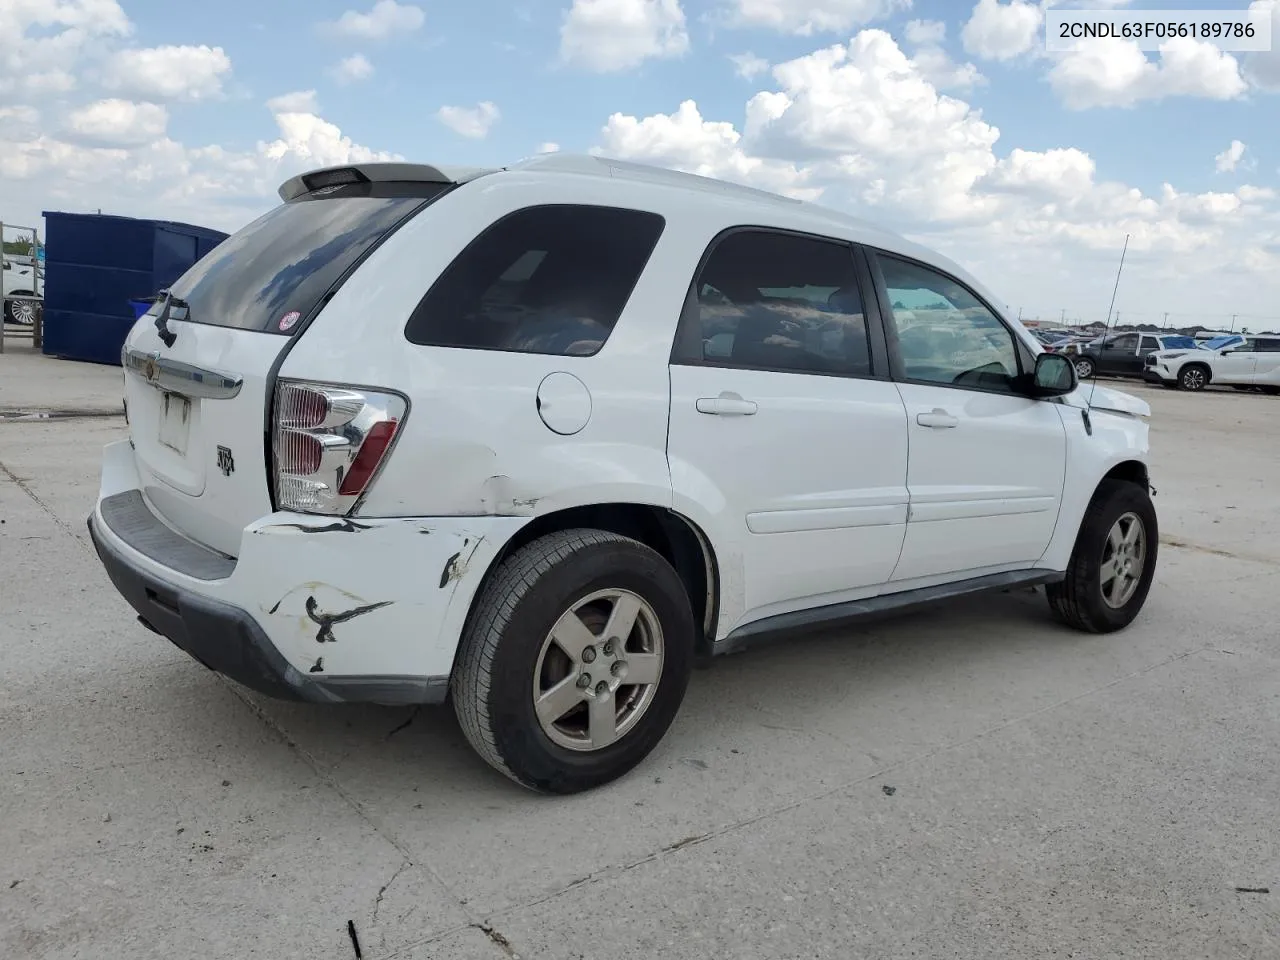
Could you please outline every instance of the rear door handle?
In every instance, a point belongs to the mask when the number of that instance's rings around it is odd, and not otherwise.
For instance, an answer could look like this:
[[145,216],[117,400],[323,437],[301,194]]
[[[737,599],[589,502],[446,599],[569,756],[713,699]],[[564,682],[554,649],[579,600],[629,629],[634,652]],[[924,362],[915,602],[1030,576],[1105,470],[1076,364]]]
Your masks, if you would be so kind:
[[936,429],[946,429],[958,427],[959,420],[940,408],[936,408],[930,412],[918,414],[916,420],[919,425]]
[[748,416],[757,413],[758,405],[754,402],[744,399],[736,393],[726,392],[715,398],[701,398],[696,400],[696,408],[699,413],[722,416]]

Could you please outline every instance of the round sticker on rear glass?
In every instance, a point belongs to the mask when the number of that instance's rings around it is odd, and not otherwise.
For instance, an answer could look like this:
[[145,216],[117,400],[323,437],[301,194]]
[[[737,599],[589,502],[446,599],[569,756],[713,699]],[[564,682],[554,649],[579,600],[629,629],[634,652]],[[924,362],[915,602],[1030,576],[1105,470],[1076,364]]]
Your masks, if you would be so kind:
[[287,331],[293,327],[299,320],[301,316],[300,311],[290,311],[281,317],[278,324],[279,331]]

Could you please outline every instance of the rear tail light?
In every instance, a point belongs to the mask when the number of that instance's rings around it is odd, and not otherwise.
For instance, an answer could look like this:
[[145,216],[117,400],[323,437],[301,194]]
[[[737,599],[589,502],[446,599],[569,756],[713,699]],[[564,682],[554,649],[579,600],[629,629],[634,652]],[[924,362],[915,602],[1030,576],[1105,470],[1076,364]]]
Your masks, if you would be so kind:
[[272,443],[276,501],[278,509],[340,515],[354,512],[388,455],[407,409],[404,398],[396,394],[316,383],[281,380],[275,395]]

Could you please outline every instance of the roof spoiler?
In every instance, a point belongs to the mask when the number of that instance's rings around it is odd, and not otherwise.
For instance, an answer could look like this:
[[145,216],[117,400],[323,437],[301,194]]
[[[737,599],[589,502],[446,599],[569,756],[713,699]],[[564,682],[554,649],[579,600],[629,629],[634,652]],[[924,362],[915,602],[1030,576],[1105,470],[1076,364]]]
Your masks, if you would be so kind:
[[314,191],[326,187],[355,183],[409,182],[449,184],[460,184],[494,171],[487,168],[460,167],[390,162],[375,162],[322,168],[304,173],[286,180],[278,189],[278,194],[285,203]]

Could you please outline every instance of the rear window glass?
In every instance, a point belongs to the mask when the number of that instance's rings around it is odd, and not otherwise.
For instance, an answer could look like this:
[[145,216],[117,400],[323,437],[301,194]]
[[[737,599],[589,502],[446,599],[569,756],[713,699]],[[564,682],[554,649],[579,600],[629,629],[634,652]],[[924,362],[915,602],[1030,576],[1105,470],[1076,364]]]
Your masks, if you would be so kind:
[[596,206],[546,205],[520,209],[489,226],[448,266],[412,314],[404,332],[408,341],[422,345],[561,355],[591,356],[601,349],[622,312],[664,228],[664,218],[651,212]]
[[[287,321],[283,332],[280,321],[296,312],[303,320],[346,271],[383,237],[443,189],[443,185],[417,184],[412,196],[371,195],[367,186],[328,192],[277,206],[215,247],[170,287],[171,294],[189,305],[184,320],[211,325],[277,333],[298,331],[300,323]],[[153,314],[160,309],[159,303],[150,309]]]

